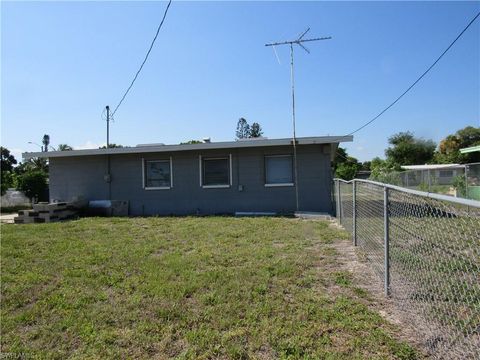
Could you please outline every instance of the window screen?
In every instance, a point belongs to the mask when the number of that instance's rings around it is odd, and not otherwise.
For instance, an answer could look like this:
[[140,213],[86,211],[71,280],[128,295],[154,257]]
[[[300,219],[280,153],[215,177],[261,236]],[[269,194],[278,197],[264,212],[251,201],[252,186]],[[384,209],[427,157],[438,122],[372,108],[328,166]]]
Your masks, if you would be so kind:
[[229,165],[229,158],[220,158],[210,159],[206,158],[208,159],[203,159],[203,186],[220,185],[230,185],[229,176],[230,172]]
[[284,155],[280,156],[269,156],[265,157],[266,184],[289,184],[293,183],[292,157],[291,155]]
[[145,187],[171,187],[171,176],[170,161],[146,161],[145,164],[145,181]]

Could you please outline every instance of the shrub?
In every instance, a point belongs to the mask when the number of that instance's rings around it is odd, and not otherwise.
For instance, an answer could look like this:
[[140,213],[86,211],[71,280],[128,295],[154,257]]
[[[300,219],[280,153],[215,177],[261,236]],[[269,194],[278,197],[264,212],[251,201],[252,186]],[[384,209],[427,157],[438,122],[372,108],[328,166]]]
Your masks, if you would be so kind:
[[18,188],[25,193],[26,196],[31,199],[43,200],[45,196],[46,192],[48,188],[47,181],[47,175],[45,172],[38,170],[28,171],[22,174],[18,178]]

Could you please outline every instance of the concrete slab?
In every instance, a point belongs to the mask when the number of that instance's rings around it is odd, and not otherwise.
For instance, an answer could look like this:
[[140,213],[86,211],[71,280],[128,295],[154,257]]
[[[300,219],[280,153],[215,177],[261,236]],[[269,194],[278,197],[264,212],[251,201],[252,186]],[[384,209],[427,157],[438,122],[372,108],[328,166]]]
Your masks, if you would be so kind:
[[295,212],[294,215],[295,217],[303,219],[309,219],[326,220],[330,220],[332,219],[331,215],[327,213],[313,212],[306,212],[298,211],[300,212]]
[[278,214],[274,212],[235,212],[235,216],[238,217],[250,217],[267,216],[275,216]]
[[18,215],[15,213],[13,214],[6,214],[0,215],[0,222],[3,223],[14,223],[14,218]]

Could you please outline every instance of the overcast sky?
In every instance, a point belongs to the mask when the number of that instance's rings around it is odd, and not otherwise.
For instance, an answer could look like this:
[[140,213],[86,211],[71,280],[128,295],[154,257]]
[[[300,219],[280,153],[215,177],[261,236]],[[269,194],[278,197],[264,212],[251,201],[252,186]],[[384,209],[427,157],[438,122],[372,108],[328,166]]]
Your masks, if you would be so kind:
[[[308,44],[311,54],[295,48],[296,64],[297,136],[344,135],[368,121],[404,91],[440,54],[480,9],[480,2],[174,2],[149,59],[132,90],[119,110],[111,127],[111,142],[133,146],[139,143],[175,143],[210,136],[212,141],[233,140],[238,117],[261,124],[267,138],[291,137],[291,113],[289,51],[288,47],[277,47],[280,65],[272,50],[263,45],[268,42],[295,38],[297,34],[310,27],[309,36],[333,36],[332,40]],[[18,157],[22,151],[39,150],[28,141],[40,143],[43,134],[50,134],[52,146],[65,143],[78,148],[97,147],[105,142],[105,122],[100,116],[105,105],[116,106],[142,61],[165,9],[166,2],[3,2],[1,6],[1,142]],[[400,102],[374,123],[355,135],[354,142],[347,146],[350,153],[361,160],[384,155],[388,137],[396,132],[409,130],[420,136],[437,141],[467,125],[480,126],[480,20],[476,21],[434,69]]]

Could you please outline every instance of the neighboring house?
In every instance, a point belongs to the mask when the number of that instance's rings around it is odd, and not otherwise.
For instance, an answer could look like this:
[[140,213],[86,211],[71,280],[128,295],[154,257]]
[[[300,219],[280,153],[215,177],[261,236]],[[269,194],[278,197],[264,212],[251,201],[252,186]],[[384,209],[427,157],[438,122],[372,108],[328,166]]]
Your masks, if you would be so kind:
[[432,185],[451,185],[453,182],[456,176],[464,174],[465,165],[457,164],[428,164],[424,165],[415,165],[401,166],[401,168],[408,171],[402,174],[402,179],[405,186],[417,186],[421,184]]
[[332,172],[331,163],[340,141],[352,141],[352,136],[342,137],[328,136],[297,138],[297,180],[295,176],[292,139],[254,139],[225,142],[177,145],[152,144],[134,147],[56,152],[23,153],[24,160],[34,157],[49,157],[50,187],[50,201],[69,201],[79,196],[87,200],[129,200],[130,215],[211,214],[231,214],[237,212],[262,212],[291,213],[296,210],[296,187],[298,187],[298,210],[331,213]]

